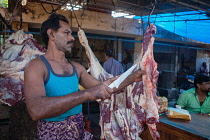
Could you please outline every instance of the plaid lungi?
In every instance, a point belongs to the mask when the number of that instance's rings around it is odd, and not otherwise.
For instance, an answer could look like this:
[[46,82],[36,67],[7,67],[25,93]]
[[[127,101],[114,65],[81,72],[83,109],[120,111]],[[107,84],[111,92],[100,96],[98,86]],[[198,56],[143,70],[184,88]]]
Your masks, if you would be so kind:
[[40,120],[38,123],[38,140],[91,140],[92,138],[92,134],[84,130],[85,123],[84,123],[82,114],[77,114],[79,115],[73,115],[62,121],[57,122],[55,121],[50,121]]

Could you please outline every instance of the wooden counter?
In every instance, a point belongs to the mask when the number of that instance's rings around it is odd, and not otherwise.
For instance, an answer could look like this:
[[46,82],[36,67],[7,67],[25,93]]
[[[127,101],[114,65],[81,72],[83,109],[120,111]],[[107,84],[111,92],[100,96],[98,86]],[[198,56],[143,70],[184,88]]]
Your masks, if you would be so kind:
[[[178,119],[172,119],[167,117],[166,115],[160,116],[159,122],[157,126],[158,131],[160,135],[160,140],[210,140],[210,117],[201,115],[199,114],[191,114],[191,121],[189,121]],[[148,129],[147,129],[145,130],[144,130],[140,137],[144,140],[152,140],[151,136]]]

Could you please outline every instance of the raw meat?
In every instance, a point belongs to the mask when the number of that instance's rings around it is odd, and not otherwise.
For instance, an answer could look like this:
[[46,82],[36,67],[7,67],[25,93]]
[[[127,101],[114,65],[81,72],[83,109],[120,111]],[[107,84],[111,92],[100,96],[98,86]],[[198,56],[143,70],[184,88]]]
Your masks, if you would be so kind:
[[[101,137],[102,140],[141,140],[140,135],[144,129],[145,124],[147,124],[152,135],[153,139],[158,139],[159,135],[156,129],[156,125],[158,121],[158,99],[156,95],[156,84],[158,76],[157,65],[153,58],[153,48],[154,38],[152,37],[156,31],[155,25],[150,25],[147,29],[144,40],[141,54],[133,64],[137,64],[136,70],[140,68],[140,67],[147,72],[147,75],[143,76],[143,80],[139,82],[136,82],[128,86],[122,91],[118,93],[112,94],[110,99],[108,99],[99,102],[100,108],[100,115]],[[102,67],[93,53],[88,44],[88,41],[86,37],[84,32],[80,29],[78,33],[79,39],[81,44],[85,47],[88,58],[90,62],[89,64],[90,70],[91,75],[99,80],[103,81],[113,76],[108,74]]]
[[24,96],[23,90],[24,78],[24,69],[27,63],[38,56],[43,54],[46,50],[45,48],[38,44],[31,34],[26,34],[23,30],[19,30],[14,33],[6,40],[5,44],[1,47],[0,52],[0,92],[1,98],[0,96],[0,101],[10,106],[12,106],[17,102],[21,100]]
[[[141,69],[146,71],[147,75],[143,75],[143,92],[144,94],[140,98],[140,106],[144,108],[146,113],[146,123],[154,140],[159,139],[159,133],[157,132],[156,125],[159,121],[158,122],[159,117],[158,110],[158,98],[156,94],[157,93],[157,89],[156,85],[158,78],[159,73],[157,70],[157,64],[154,59],[153,52],[154,37],[153,36],[156,32],[156,27],[154,24],[150,24],[150,26],[148,26],[144,35],[142,51],[143,55],[141,62]],[[142,97],[144,98],[144,101],[141,102]]]

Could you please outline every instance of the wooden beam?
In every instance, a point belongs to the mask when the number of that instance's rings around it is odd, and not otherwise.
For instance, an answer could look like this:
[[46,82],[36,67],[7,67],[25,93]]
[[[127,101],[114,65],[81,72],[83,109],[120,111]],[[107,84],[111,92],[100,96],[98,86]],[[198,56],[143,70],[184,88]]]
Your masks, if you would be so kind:
[[[13,21],[12,24],[12,30],[16,31],[16,30],[20,29],[20,22],[18,21]],[[23,30],[27,32],[28,30],[28,23],[23,22],[22,25],[22,29],[25,29]]]

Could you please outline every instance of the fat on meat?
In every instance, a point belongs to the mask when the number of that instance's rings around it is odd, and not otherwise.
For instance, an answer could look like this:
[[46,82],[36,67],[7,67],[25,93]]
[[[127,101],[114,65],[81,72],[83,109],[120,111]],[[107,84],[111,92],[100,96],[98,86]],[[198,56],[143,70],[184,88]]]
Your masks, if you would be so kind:
[[[140,68],[146,71],[147,75],[143,76],[142,81],[133,83],[120,92],[112,94],[110,98],[103,101],[99,101],[100,109],[100,119],[99,123],[101,127],[101,140],[141,140],[140,136],[146,125],[148,126],[151,134],[154,140],[159,139],[159,133],[157,132],[156,125],[159,119],[158,114],[158,102],[156,92],[156,84],[158,76],[157,64],[154,60],[153,55],[153,48],[154,38],[152,37],[156,31],[156,28],[152,23],[146,30],[144,37],[144,41],[142,45],[142,49],[141,53],[134,63],[137,64],[136,70]],[[78,34],[79,39],[81,44],[85,47],[86,52],[89,62],[89,67],[91,75],[97,79],[103,81],[114,76],[107,73],[100,64],[89,46],[88,41],[85,34],[83,30],[79,29]]]
[[24,80],[24,69],[27,63],[38,56],[43,54],[47,51],[46,50],[43,46],[38,44],[36,40],[34,39],[32,34],[26,34],[22,29],[15,32],[6,40],[4,45],[0,48],[0,97],[0,101],[10,106],[12,106],[17,102],[24,98],[23,88]]

